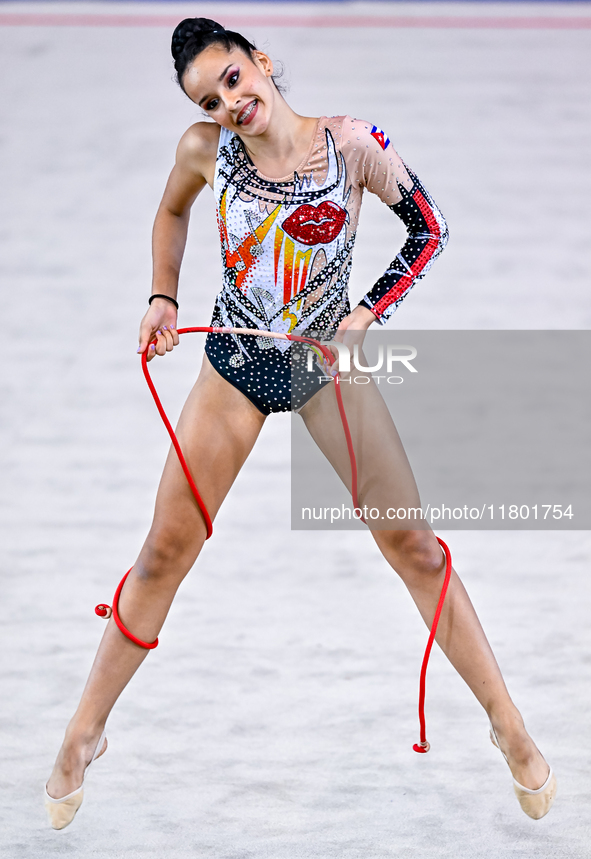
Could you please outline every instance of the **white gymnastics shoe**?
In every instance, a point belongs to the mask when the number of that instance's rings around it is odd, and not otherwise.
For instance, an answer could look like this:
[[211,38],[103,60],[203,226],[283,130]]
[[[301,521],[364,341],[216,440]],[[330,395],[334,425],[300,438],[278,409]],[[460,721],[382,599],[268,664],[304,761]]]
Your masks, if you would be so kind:
[[[82,784],[79,788],[64,797],[57,799],[50,796],[47,791],[47,787],[45,787],[45,805],[52,828],[56,830],[62,830],[71,823],[82,803],[84,794]],[[93,756],[86,769],[94,762],[101,753],[103,749],[104,742],[106,738],[106,733],[104,730],[97,745]]]
[[[548,813],[554,801],[557,790],[557,780],[550,766],[547,778],[541,787],[537,789],[530,789],[522,785],[513,777],[513,788],[522,809],[529,817],[537,820],[542,818]],[[490,737],[491,741],[499,750],[508,763],[507,757],[500,747],[498,739],[495,731],[491,723],[490,730]]]

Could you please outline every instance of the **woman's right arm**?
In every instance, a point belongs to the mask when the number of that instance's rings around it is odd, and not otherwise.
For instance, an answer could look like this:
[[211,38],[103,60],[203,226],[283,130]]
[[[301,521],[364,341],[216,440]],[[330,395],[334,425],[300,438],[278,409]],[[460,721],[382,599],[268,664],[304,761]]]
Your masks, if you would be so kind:
[[[175,165],[171,173],[155,219],[152,241],[153,255],[153,270],[152,295],[167,295],[176,300],[180,269],[186,242],[191,206],[206,184],[212,185],[219,137],[219,126],[209,123],[197,123],[186,132],[178,146]],[[177,310],[173,303],[164,298],[155,298],[149,307],[140,325],[139,345],[138,352],[143,353],[153,339],[158,341],[149,348],[148,361],[156,355],[163,355],[179,343],[176,330]]]

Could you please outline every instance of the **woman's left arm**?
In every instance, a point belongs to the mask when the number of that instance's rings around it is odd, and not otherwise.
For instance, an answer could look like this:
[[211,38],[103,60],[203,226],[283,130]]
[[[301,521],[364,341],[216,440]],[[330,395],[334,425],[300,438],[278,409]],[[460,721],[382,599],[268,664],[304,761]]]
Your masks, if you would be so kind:
[[[355,152],[360,155],[358,173],[360,185],[378,196],[403,222],[407,230],[407,239],[390,265],[339,328],[339,334],[344,335],[346,329],[361,328],[365,332],[373,320],[381,322],[390,317],[418,279],[424,275],[447,244],[449,234],[446,222],[441,212],[416,175],[402,162],[385,133],[368,122],[353,119],[354,127],[349,135],[356,143]],[[351,340],[352,330],[345,336],[338,336],[337,340]]]
[[403,300],[417,280],[423,277],[446,246],[449,234],[446,222],[440,210],[414,173],[406,167],[405,170],[413,184],[409,190],[405,184],[399,183],[398,187],[401,195],[401,201],[389,207],[403,221],[407,230],[407,240],[387,269],[361,301],[360,305],[370,309],[376,316],[379,321],[389,318]]

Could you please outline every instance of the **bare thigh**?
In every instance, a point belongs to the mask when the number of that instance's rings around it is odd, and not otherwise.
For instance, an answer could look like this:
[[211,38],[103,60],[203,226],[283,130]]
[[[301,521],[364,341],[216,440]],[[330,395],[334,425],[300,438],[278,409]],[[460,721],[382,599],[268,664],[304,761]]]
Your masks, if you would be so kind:
[[[341,383],[344,406],[351,433],[357,466],[359,504],[379,509],[380,519],[368,523],[374,529],[390,528],[386,510],[393,508],[410,509],[420,507],[420,497],[413,473],[400,438],[388,409],[375,383],[363,385]],[[299,411],[308,430],[347,488],[351,492],[351,465],[341,418],[338,411],[334,384],[322,389]]]
[[[182,411],[176,431],[177,436],[189,468],[208,511],[213,520],[253,446],[265,420],[265,416],[241,393],[217,373],[205,356],[202,369]],[[171,446],[157,493],[153,523],[138,562],[142,566],[151,566],[157,561],[175,560],[185,567],[192,565],[205,539],[206,531],[204,520],[190,489],[175,452]]]

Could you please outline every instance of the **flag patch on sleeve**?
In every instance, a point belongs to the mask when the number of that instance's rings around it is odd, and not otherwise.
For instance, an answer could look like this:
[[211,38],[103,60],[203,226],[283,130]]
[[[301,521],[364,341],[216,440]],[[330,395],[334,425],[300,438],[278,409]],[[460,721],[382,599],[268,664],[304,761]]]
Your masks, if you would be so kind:
[[374,125],[371,132],[371,136],[375,138],[384,151],[390,143],[390,139],[386,136],[385,132]]

